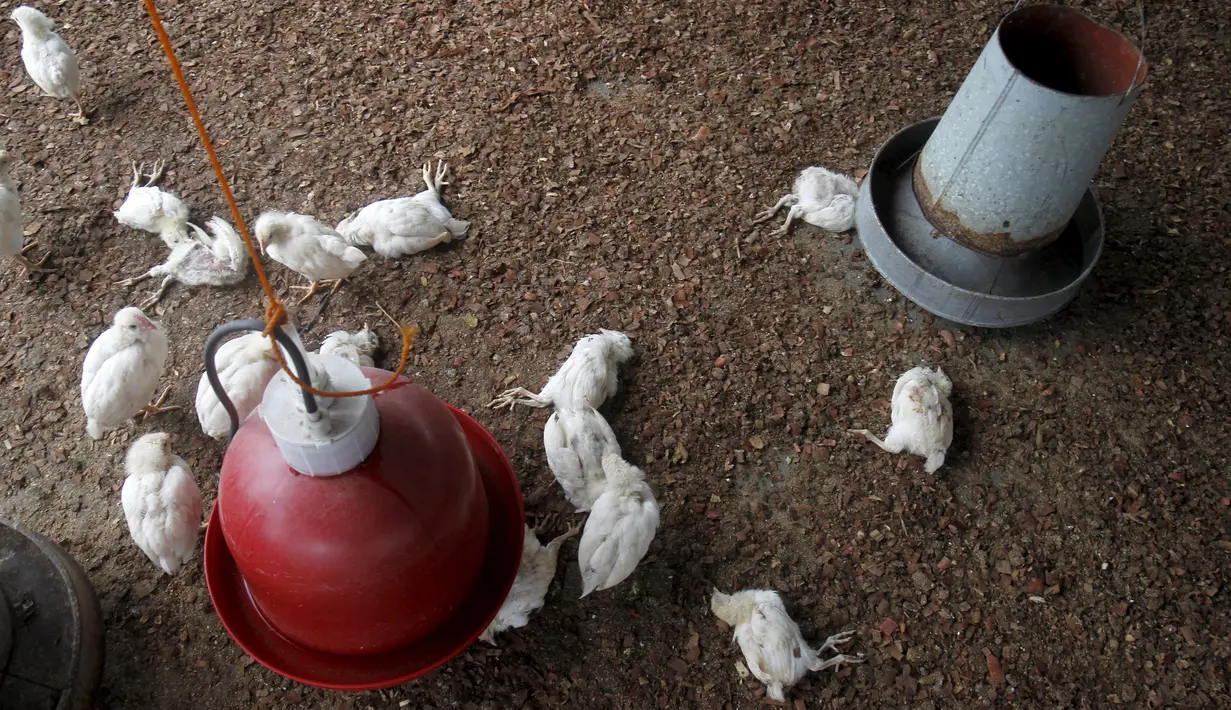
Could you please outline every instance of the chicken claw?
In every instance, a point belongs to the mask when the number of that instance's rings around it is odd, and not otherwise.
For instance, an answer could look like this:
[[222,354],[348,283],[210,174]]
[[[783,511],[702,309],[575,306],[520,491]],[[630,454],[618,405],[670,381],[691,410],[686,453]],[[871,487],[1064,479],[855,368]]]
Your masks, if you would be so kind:
[[182,408],[178,406],[163,407],[162,405],[169,393],[172,387],[168,386],[157,399],[144,407],[141,411],[143,415],[143,420],[147,419],[154,414],[178,410]]
[[793,206],[798,202],[798,198],[792,194],[788,194],[781,198],[773,207],[762,212],[757,215],[751,223],[756,224],[762,223],[771,219],[785,206],[789,207]]
[[437,165],[434,179],[431,172],[431,162],[424,165],[422,169],[422,174],[424,181],[429,189],[439,198],[443,186],[451,184],[444,179],[447,175],[449,168],[448,164],[441,160]]
[[83,126],[88,125],[90,121],[86,111],[79,98],[75,96],[73,98],[76,104],[77,110],[74,112],[68,115],[73,122]]
[[819,671],[834,667],[835,672],[840,669],[841,663],[852,664],[864,663],[864,658],[862,654],[856,655],[839,654],[828,659],[816,666],[810,669],[814,671]]
[[132,161],[133,179],[130,188],[153,186],[161,180],[165,173],[165,165],[162,160],[157,160],[150,172],[146,173],[144,163],[139,164]]
[[519,387],[504,391],[488,404],[488,408],[499,409],[507,407],[511,412],[519,404],[532,407],[541,408],[549,406],[551,402],[524,388]]
[[853,638],[856,633],[852,630],[838,633],[831,636],[827,639],[817,651],[818,654],[828,650],[837,651],[837,646],[849,643]]
[[21,252],[10,257],[22,267],[24,276],[33,273],[55,273],[54,269],[41,268],[51,254],[44,255],[42,259],[37,262],[34,262],[24,256],[25,252],[38,245],[38,241],[33,241],[22,248]]

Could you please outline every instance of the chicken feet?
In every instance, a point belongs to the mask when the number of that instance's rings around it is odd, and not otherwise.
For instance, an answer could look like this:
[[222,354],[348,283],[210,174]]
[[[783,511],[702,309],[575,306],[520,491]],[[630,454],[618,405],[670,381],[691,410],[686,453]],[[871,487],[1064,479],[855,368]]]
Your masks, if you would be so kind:
[[793,194],[786,194],[773,207],[760,213],[753,221],[752,224],[759,224],[773,218],[783,207],[790,207],[787,218],[783,226],[773,232],[774,235],[784,235],[788,233],[792,222],[803,214],[803,209],[798,206],[799,198]]
[[155,162],[153,168],[147,173],[143,162],[139,165],[135,161],[131,163],[133,173],[133,177],[130,188],[142,187],[146,187],[155,185],[161,180],[165,173],[165,164],[160,160]]
[[68,116],[73,122],[83,126],[89,124],[89,119],[85,109],[79,98],[75,94],[72,98],[76,104],[77,110],[74,112],[69,114]]
[[427,186],[436,196],[439,200],[443,187],[450,184],[445,179],[448,173],[449,168],[448,164],[443,161],[439,161],[436,168],[436,172],[434,180],[430,170],[432,163],[424,164],[422,171],[423,179]]
[[552,405],[552,401],[523,388],[519,387],[507,390],[499,395],[488,404],[488,408],[499,409],[507,407],[511,412],[519,404],[526,406],[538,408],[544,408]]
[[317,293],[322,285],[333,284],[329,294],[335,293],[340,287],[345,279],[330,279],[328,280],[312,281],[309,286],[302,286],[294,285],[289,288],[296,290],[305,290],[306,294],[295,303],[296,306],[300,305]]
[[141,410],[143,420],[147,419],[154,414],[171,411],[175,411],[182,408],[178,406],[163,407],[162,405],[171,390],[172,386],[168,386],[157,399],[144,407]]
[[837,646],[845,644],[849,642],[853,639],[855,631],[846,631],[833,635],[828,638],[816,652],[818,655],[828,650],[837,652]]

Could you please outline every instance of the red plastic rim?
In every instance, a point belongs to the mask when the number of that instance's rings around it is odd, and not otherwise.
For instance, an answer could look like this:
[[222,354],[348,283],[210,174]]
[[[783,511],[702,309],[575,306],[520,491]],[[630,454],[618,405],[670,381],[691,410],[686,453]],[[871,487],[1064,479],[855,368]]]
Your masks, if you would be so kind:
[[491,532],[486,561],[473,590],[446,624],[426,638],[401,649],[371,656],[351,656],[328,654],[301,647],[280,635],[260,614],[251,599],[221,531],[217,506],[213,509],[205,536],[204,563],[207,586],[214,608],[230,636],[252,658],[277,674],[308,685],[339,690],[375,690],[405,683],[439,668],[471,645],[494,618],[512,586],[520,561],[524,532],[523,503],[516,475],[504,452],[488,431],[466,413],[447,405],[461,425],[474,452],[488,496]]

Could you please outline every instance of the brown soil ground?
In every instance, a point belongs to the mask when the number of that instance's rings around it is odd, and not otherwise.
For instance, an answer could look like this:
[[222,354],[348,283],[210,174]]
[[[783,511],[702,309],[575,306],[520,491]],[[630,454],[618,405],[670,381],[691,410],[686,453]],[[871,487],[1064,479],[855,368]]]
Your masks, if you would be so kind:
[[[21,70],[17,27],[6,21],[1,43],[2,145],[15,154],[27,228],[59,274],[23,279],[11,265],[0,272],[0,514],[55,538],[85,566],[103,602],[108,656],[99,705],[108,708],[757,708],[764,689],[734,672],[739,653],[707,608],[711,587],[779,589],[810,640],[854,628],[865,665],[809,676],[791,692],[792,707],[1231,707],[1229,410],[1221,389],[1231,324],[1230,17],[1222,0],[1148,4],[1149,82],[1096,178],[1109,236],[1097,273],[1070,308],[1041,324],[1009,331],[970,329],[935,320],[886,286],[851,239],[801,225],[785,240],[749,224],[809,164],[855,173],[899,127],[942,112],[1010,2],[931,0],[896,4],[863,0],[486,2],[161,1],[160,6],[248,219],[270,207],[312,213],[331,223],[370,200],[418,191],[421,163],[446,158],[455,170],[447,201],[475,227],[466,242],[393,263],[376,257],[336,296],[310,337],[367,322],[394,339],[375,302],[424,327],[408,372],[442,398],[473,413],[506,447],[527,493],[548,487],[529,514],[568,513],[544,464],[541,412],[494,413],[483,406],[510,381],[537,388],[579,336],[605,326],[628,331],[640,353],[607,413],[629,458],[643,465],[664,511],[658,536],[637,573],[618,588],[580,600],[575,541],[566,544],[546,608],[495,648],[479,644],[424,680],[377,693],[335,693],[288,682],[245,657],[213,613],[199,562],[176,578],[161,577],[129,540],[119,501],[124,450],[134,436],[157,427],[172,432],[211,501],[223,448],[200,434],[191,409],[205,335],[221,321],[260,314],[262,299],[255,278],[230,291],[173,289],[157,311],[172,337],[171,402],[185,409],[125,428],[96,445],[86,439],[78,391],[81,357],[115,311],[150,292],[112,285],[163,258],[156,238],[120,227],[110,214],[129,188],[129,160],[168,160],[166,184],[202,215],[228,213],[140,2],[100,1],[44,5],[81,58],[90,126],[70,124],[65,105],[40,96]],[[955,381],[956,440],[946,467],[928,476],[916,457],[893,457],[842,433],[852,424],[884,430],[895,376],[920,362],[942,365]],[[1135,2],[1071,2],[1137,38]],[[273,264],[284,294],[289,273]]]

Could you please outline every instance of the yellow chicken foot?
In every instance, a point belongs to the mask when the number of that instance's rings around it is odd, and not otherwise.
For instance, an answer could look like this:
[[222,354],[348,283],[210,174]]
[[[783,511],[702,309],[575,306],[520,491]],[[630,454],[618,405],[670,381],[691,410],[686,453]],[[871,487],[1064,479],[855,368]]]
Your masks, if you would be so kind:
[[155,401],[145,406],[141,411],[143,415],[143,420],[148,419],[151,415],[164,412],[179,410],[179,406],[162,407],[162,405],[169,393],[171,386],[168,386]]

